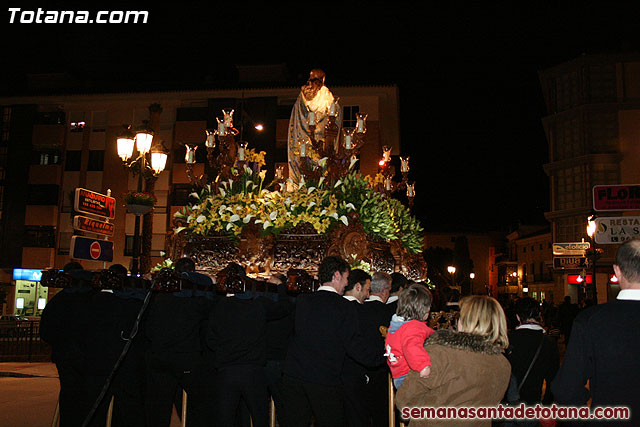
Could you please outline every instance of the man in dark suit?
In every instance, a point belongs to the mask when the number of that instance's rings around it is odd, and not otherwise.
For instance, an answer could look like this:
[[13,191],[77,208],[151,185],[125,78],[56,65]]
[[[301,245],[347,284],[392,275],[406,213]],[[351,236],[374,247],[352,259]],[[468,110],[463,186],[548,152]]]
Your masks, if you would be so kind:
[[[377,354],[385,355],[384,340],[380,331],[381,326],[388,327],[392,316],[395,312],[395,306],[386,304],[390,294],[392,281],[391,275],[383,272],[375,272],[371,282],[371,295],[364,305],[360,319],[363,325],[367,330],[367,336],[376,341],[374,348]],[[369,367],[366,372],[367,382],[365,390],[365,398],[373,426],[388,426],[388,391],[389,369],[384,357],[377,365]]]
[[366,351],[364,339],[359,332],[358,315],[355,306],[341,296],[347,284],[350,270],[347,262],[338,257],[331,256],[324,259],[319,267],[318,276],[322,285],[313,294],[302,294],[296,298],[295,329],[287,355],[284,372],[284,401],[289,417],[288,427],[308,426],[311,416],[315,416],[315,427],[345,425],[344,414],[344,391],[341,377],[342,367],[347,354],[362,364],[369,365],[378,363],[378,355]]
[[[616,299],[607,303],[591,307],[580,312],[574,321],[570,340],[561,366],[551,387],[556,403],[564,405],[584,406],[591,397],[591,407],[624,406],[630,409],[632,419],[623,421],[617,420],[617,425],[640,425],[640,371],[637,366],[640,353],[640,302],[640,239],[634,239],[626,242],[618,248],[614,271],[619,280],[621,290]],[[589,384],[588,390],[585,386],[588,380]]]
[[[365,399],[365,395],[367,380],[366,374],[367,368],[363,365],[357,362],[352,357],[347,356],[343,365],[342,378],[345,396],[345,407],[346,425],[350,427],[369,425],[369,420],[370,416]],[[363,303],[369,296],[371,281],[371,276],[363,270],[355,269],[350,272],[345,292],[344,298],[354,304],[358,312],[361,333],[366,336],[367,329],[361,319]],[[376,343],[374,335],[374,340],[367,339],[367,344],[371,344],[371,350],[366,351],[376,352]]]
[[[512,368],[512,372],[516,377],[520,386],[520,400],[530,406],[540,403],[547,405],[553,402],[550,387],[546,386],[544,399],[541,397],[543,382],[551,383],[558,369],[559,359],[557,344],[555,340],[547,336],[545,330],[541,325],[540,304],[534,298],[526,297],[518,300],[515,304],[516,315],[519,323],[515,330],[509,333],[509,342],[510,346],[507,356]],[[538,427],[538,419],[534,420],[522,420],[517,424],[524,426],[528,425]],[[523,379],[540,345],[540,353],[523,383]]]

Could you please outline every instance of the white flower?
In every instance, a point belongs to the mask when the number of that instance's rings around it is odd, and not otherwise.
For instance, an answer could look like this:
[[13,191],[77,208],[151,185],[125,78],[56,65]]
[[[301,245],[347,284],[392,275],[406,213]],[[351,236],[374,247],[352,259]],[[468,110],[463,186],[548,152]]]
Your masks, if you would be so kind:
[[309,189],[308,187],[307,193],[310,194],[315,190],[315,187],[310,187]]
[[324,215],[328,212],[327,211],[326,209],[323,209],[320,214],[321,215],[323,216]]
[[266,176],[266,171],[267,173],[266,169],[259,171],[259,176],[261,180],[264,180]]
[[226,227],[226,230],[229,231],[233,226],[233,224],[232,223],[228,223]]
[[326,162],[328,158],[326,157],[325,157],[321,159],[317,162],[320,167],[324,168],[326,164]]
[[271,221],[274,221],[276,219],[277,215],[277,211],[274,211],[270,213],[269,217]]
[[201,223],[205,221],[206,217],[203,215],[201,215],[196,218],[196,222]]
[[193,216],[191,215],[190,214],[187,218],[187,221],[188,223],[192,221],[193,220]]
[[290,198],[288,197],[284,202],[286,206],[289,206],[292,202]]
[[240,220],[240,216],[236,214],[235,214],[230,217],[230,222],[235,222],[239,220]]
[[342,184],[342,182],[340,179],[335,183],[334,188],[336,188]]
[[324,181],[326,179],[323,177],[321,177],[318,183],[318,187],[320,187]]
[[337,220],[339,219],[338,217],[338,213],[336,212],[334,212],[329,215],[329,216]]
[[193,192],[188,196],[190,197],[194,197],[198,199],[200,199],[200,197],[198,193],[197,192]]
[[354,155],[351,159],[349,169],[354,168],[352,167],[356,164],[358,160],[356,156]]
[[255,215],[249,214],[244,218],[243,219],[243,223],[248,224],[251,219],[251,218],[255,217]]
[[343,215],[343,216],[340,217],[340,219],[344,224],[348,226],[348,221],[347,217]]
[[263,225],[263,229],[267,229],[268,227],[272,226],[272,224],[269,220],[265,221]]
[[220,217],[227,208],[227,206],[225,205],[221,205],[219,208],[218,215],[219,213]]
[[345,206],[345,208],[351,208],[349,209],[355,210],[355,206],[351,203],[347,203]]
[[226,193],[224,189],[223,188],[219,188],[220,193],[222,197],[225,197],[226,195]]
[[313,201],[308,204],[308,208],[310,208],[316,205],[317,204]]

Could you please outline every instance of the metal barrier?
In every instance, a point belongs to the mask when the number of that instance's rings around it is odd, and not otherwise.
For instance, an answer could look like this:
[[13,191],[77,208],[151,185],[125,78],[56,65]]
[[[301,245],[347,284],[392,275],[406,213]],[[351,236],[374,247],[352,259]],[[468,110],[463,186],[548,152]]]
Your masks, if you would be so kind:
[[24,322],[19,325],[12,325],[0,324],[0,362],[17,361],[22,362],[49,361],[51,350],[49,345],[40,339],[39,331],[40,325],[39,321]]

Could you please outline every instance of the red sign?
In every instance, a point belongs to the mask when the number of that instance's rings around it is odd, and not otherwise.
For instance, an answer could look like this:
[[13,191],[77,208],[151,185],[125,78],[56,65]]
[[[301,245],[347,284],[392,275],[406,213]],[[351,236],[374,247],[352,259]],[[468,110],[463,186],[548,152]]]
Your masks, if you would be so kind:
[[593,208],[597,211],[613,211],[640,210],[640,183],[633,185],[598,185],[593,187]]
[[100,244],[96,241],[94,241],[90,246],[90,254],[91,258],[96,259],[100,258],[101,252],[101,248]]
[[74,208],[76,211],[95,215],[111,219],[115,218],[115,198],[111,197],[92,191],[80,188],[76,188],[75,195]]
[[114,233],[114,224],[102,221],[97,220],[83,216],[74,216],[73,225],[74,229],[108,236],[112,236]]
[[591,274],[587,274],[585,278],[584,279],[581,275],[575,274],[571,274],[573,275],[568,275],[568,284],[573,284],[577,285],[585,283],[590,284],[592,283],[592,278]]

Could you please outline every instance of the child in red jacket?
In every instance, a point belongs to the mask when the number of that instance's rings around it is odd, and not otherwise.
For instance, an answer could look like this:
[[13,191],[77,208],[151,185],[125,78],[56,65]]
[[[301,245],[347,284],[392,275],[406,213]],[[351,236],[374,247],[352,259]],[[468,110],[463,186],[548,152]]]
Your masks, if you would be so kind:
[[385,343],[387,362],[390,368],[395,388],[399,388],[409,371],[414,370],[420,373],[420,377],[428,377],[430,373],[430,357],[424,348],[425,340],[435,331],[424,323],[428,318],[432,301],[431,293],[421,284],[413,284],[400,294],[396,312],[393,316],[386,336]]

